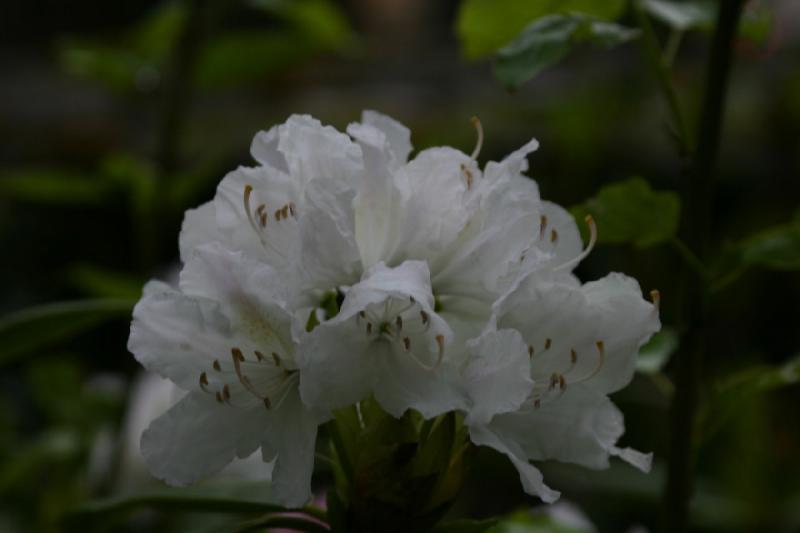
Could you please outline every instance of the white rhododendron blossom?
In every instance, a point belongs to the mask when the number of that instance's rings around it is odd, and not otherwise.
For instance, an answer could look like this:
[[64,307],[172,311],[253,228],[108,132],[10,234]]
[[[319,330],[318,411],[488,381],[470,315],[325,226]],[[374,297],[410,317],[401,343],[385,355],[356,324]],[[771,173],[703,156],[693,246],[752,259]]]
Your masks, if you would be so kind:
[[265,461],[274,461],[272,481],[276,501],[294,507],[308,501],[317,429],[339,410],[373,397],[388,414],[399,418],[412,408],[427,419],[454,411],[462,414],[472,442],[504,452],[518,468],[525,491],[550,502],[558,498],[529,460],[558,459],[600,469],[613,454],[647,470],[650,456],[616,446],[624,428],[621,415],[606,396],[630,382],[638,349],[660,326],[656,306],[644,300],[636,281],[617,273],[583,286],[570,272],[589,252],[596,236],[594,222],[587,220],[592,238],[585,250],[574,220],[563,208],[540,199],[536,183],[525,175],[528,155],[539,147],[533,140],[500,162],[477,165],[483,133],[477,120],[478,144],[470,155],[449,147],[426,149],[411,159],[410,131],[391,118],[369,111],[344,134],[307,116],[291,116],[286,123],[256,135],[251,149],[258,166],[238,168],[223,179],[213,200],[186,214],[179,242],[183,267],[178,288],[151,281],[134,312],[129,349],[146,368],[169,379],[189,393],[143,433],[141,450],[152,473],[172,484],[187,484],[216,473],[235,457],[246,457],[259,447]]

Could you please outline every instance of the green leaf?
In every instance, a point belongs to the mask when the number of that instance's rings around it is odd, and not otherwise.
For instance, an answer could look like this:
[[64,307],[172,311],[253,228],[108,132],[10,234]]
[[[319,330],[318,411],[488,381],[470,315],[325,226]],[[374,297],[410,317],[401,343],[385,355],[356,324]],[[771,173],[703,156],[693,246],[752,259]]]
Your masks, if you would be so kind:
[[272,513],[287,512],[285,508],[270,502],[269,483],[252,481],[244,482],[240,481],[235,483],[210,483],[203,486],[187,488],[174,488],[133,494],[85,503],[73,509],[66,518],[66,523],[80,531],[77,526],[84,527],[89,524],[105,521],[112,517],[123,517],[135,511],[143,509],[159,510],[172,513],[177,511],[207,513],[235,513],[239,514]]
[[759,266],[774,270],[791,271],[800,269],[800,220],[796,220],[788,224],[769,229],[746,240],[739,246],[739,259],[745,266]]
[[669,240],[676,235],[680,213],[680,201],[678,195],[671,191],[653,191],[643,178],[633,178],[625,181],[613,183],[602,188],[596,196],[583,204],[572,208],[572,214],[579,219],[591,213],[597,225],[599,243],[612,244],[632,243],[639,248],[649,247]]
[[[679,32],[694,30],[709,32],[713,29],[716,18],[718,2],[708,0],[676,2],[671,0],[639,0],[642,8],[648,13],[672,29]],[[765,2],[756,2],[754,7],[745,10],[739,28],[739,34],[755,42],[762,42],[766,40],[772,29],[773,14],[768,10]]]
[[106,299],[95,299],[53,303],[26,309],[6,315],[0,319],[0,363],[4,363],[22,355],[36,351],[89,330],[111,320],[130,316],[134,302],[130,300]]
[[579,13],[604,20],[615,20],[622,12],[625,5],[624,0],[597,1],[593,0],[467,0],[462,2],[457,21],[457,32],[461,42],[463,51],[466,57],[472,59],[488,56],[511,41],[515,37],[531,22],[546,15],[558,14]]
[[596,43],[608,48],[628,41],[638,36],[639,31],[582,15],[548,15],[537,19],[525,28],[519,36],[506,46],[498,51],[495,66],[495,76],[510,89],[516,88],[526,81],[534,77],[546,68],[558,62],[579,44],[587,41]]
[[701,408],[696,421],[695,433],[699,443],[706,440],[717,431],[729,420],[737,415],[745,405],[752,401],[753,396],[788,386],[800,384],[800,355],[796,355],[780,366],[761,365],[740,371],[718,382],[714,389],[712,398]]
[[636,364],[637,371],[646,374],[655,374],[661,371],[678,348],[679,344],[679,336],[672,328],[663,328],[660,332],[656,333],[645,345],[640,348]]
[[146,280],[130,273],[117,271],[90,264],[77,264],[70,267],[67,275],[72,285],[82,290],[87,296],[99,298],[113,298],[133,301],[139,297]]
[[114,192],[112,185],[92,175],[55,169],[31,169],[3,173],[0,177],[0,195],[18,201],[49,205],[72,206],[79,206],[102,205]]
[[691,29],[709,29],[713,26],[716,15],[716,7],[714,2],[701,1],[678,2],[663,0],[641,0],[640,4],[646,12],[675,30],[684,31]]
[[500,518],[490,518],[492,519],[476,520],[464,519],[447,522],[437,525],[432,531],[432,533],[483,533],[492,529],[498,522]]

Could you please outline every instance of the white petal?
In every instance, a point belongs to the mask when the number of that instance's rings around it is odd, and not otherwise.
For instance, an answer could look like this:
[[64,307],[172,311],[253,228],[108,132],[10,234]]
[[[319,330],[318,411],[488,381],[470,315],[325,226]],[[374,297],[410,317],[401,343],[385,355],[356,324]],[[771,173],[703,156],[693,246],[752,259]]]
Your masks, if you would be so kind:
[[405,164],[412,149],[412,145],[410,141],[410,131],[406,126],[386,115],[370,110],[365,110],[362,114],[362,123],[372,126],[383,132],[389,145],[392,155],[392,166],[395,168]]
[[225,238],[223,234],[217,226],[215,205],[213,201],[209,201],[194,209],[189,209],[185,213],[179,237],[180,259],[185,263],[190,259],[193,250],[198,246],[212,242],[224,242]]
[[230,322],[222,312],[219,304],[207,300],[188,297],[160,282],[149,282],[144,289],[144,295],[134,308],[131,332],[128,343],[128,349],[144,367],[173,381],[182,388],[187,390],[199,388],[198,382],[201,373],[211,366],[215,359],[229,356],[231,347],[235,345]]
[[141,450],[150,471],[157,477],[172,485],[186,485],[200,480],[218,472],[235,457],[243,458],[248,456],[260,445],[260,439],[268,421],[265,409],[244,410],[217,403],[212,396],[199,392],[189,394],[166,413],[151,423],[150,427],[141,436]]
[[623,387],[632,379],[638,349],[660,326],[657,309],[642,298],[637,281],[620,274],[612,274],[600,280],[581,286],[576,284],[572,276],[565,274],[554,276],[534,274],[529,277],[495,306],[498,327],[517,329],[533,349],[532,372],[534,379],[547,380],[552,373],[563,374],[567,383],[584,382],[601,392],[610,393]]
[[534,460],[555,460],[574,463],[590,468],[599,469],[609,467],[609,455],[620,455],[640,467],[643,454],[634,451],[624,452],[616,447],[616,442],[624,432],[624,423],[622,414],[606,396],[585,386],[575,385],[562,393],[554,392],[541,398],[539,408],[534,407],[532,401],[525,405],[520,411],[496,416],[489,425],[493,432],[505,439],[516,442],[528,458]]
[[296,389],[293,389],[282,402],[272,421],[274,425],[271,430],[265,431],[263,445],[267,455],[277,455],[272,474],[272,493],[277,503],[291,508],[303,506],[311,498],[311,481],[314,465],[316,439],[318,424],[317,418],[304,406]]
[[[452,410],[463,410],[467,408],[466,398],[448,374],[446,364],[436,365],[437,356],[436,348],[423,340],[416,338],[410,342],[410,349],[407,353],[400,343],[394,344],[391,350],[383,350],[375,354],[375,371],[378,377],[374,390],[375,398],[387,412],[398,418],[408,409],[416,409],[426,420]],[[437,317],[430,317],[434,322]]]
[[267,131],[260,131],[254,136],[251,146],[251,154],[254,159],[263,165],[270,166],[288,174],[289,168],[285,158],[278,148],[280,126],[275,126]]
[[428,311],[432,311],[434,304],[430,281],[430,276],[427,265],[424,261],[407,261],[394,268],[387,267],[382,263],[377,264],[365,273],[363,280],[349,289],[343,304],[340,313],[337,317],[341,320],[346,320],[370,305],[382,302],[391,297],[408,300],[410,296]]
[[374,368],[374,358],[383,355],[370,350],[370,341],[366,334],[351,321],[342,323],[327,322],[318,326],[308,335],[303,338],[298,349],[298,364],[300,368],[300,393],[305,404],[317,412],[324,413],[350,405],[368,396],[377,380]]
[[524,453],[514,441],[505,440],[493,432],[486,426],[478,425],[470,427],[470,438],[474,444],[490,447],[507,456],[518,470],[521,482],[526,493],[540,498],[547,503],[553,503],[560,497],[560,493],[550,488],[544,484],[543,477],[540,471],[529,463]]
[[[286,205],[299,203],[299,184],[284,173],[271,167],[262,166],[253,168],[241,167],[227,174],[220,183],[214,200],[218,227],[227,234],[226,246],[235,250],[242,250],[278,268],[285,268],[291,252],[292,247],[297,240],[297,227],[292,217],[279,219],[276,212]],[[258,210],[264,205],[264,226],[262,227]],[[249,198],[249,202],[245,202],[245,192],[248,187],[252,188]]]
[[217,243],[213,243],[196,249],[193,257],[185,266],[180,276],[180,287],[185,295],[205,298],[219,302],[224,313],[231,321],[232,331],[235,335],[246,338],[248,343],[260,346],[262,351],[274,345],[279,353],[291,353],[291,315],[286,309],[286,300],[290,297],[286,281],[272,268],[240,252],[230,252]]
[[467,413],[466,424],[487,424],[494,415],[517,410],[533,389],[533,383],[529,375],[530,362],[527,347],[518,332],[514,330],[488,331],[468,344],[470,354],[468,363],[463,373],[463,384],[473,404]]
[[314,181],[306,188],[302,210],[299,215],[300,233],[300,244],[297,248],[298,257],[293,261],[303,272],[305,288],[332,288],[357,283],[361,270],[361,257],[355,238],[355,225],[353,209],[354,189],[340,180],[327,179]]
[[292,179],[304,186],[314,179],[351,179],[362,170],[361,152],[358,145],[354,144],[349,137],[330,126],[324,126],[317,120],[307,115],[293,115],[279,129],[278,149],[285,157]]
[[[533,139],[525,145],[510,154],[500,162],[489,162],[486,166],[484,177],[489,180],[493,181],[499,179],[503,176],[516,176],[528,170],[528,166],[527,155],[539,149],[539,142],[535,139]],[[526,180],[531,182],[533,180]]]
[[356,235],[364,266],[369,267],[385,258],[386,251],[394,240],[393,233],[402,222],[406,214],[404,207],[408,193],[397,179],[391,168],[392,156],[385,134],[375,127],[365,124],[353,123],[348,126],[347,131],[361,146],[364,168],[358,184],[358,193],[354,202]]

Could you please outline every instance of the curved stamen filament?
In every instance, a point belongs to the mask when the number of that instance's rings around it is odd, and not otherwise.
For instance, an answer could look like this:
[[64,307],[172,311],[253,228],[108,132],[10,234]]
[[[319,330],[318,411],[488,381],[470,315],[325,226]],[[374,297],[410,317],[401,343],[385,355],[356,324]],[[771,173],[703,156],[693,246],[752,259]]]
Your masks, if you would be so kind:
[[473,116],[470,120],[472,124],[475,128],[477,133],[477,140],[476,145],[470,157],[471,161],[475,161],[480,153],[482,147],[484,136],[482,125],[480,121],[477,116]]
[[570,270],[584,259],[590,254],[596,243],[597,239],[597,230],[595,221],[591,215],[587,215],[585,221],[589,229],[590,235],[589,242],[583,252],[574,258],[555,268],[554,267],[554,272],[565,270]]

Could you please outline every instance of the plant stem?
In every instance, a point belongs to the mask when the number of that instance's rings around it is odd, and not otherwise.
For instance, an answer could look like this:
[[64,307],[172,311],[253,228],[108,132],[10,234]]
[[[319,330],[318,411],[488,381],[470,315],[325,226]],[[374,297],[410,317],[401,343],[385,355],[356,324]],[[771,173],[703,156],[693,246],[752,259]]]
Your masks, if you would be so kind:
[[653,27],[637,0],[631,2],[638,24],[642,32],[642,45],[646,61],[655,75],[672,117],[673,125],[678,143],[681,156],[688,156],[691,142],[678,98],[670,77],[669,67],[661,48]]
[[329,533],[330,529],[325,525],[298,517],[275,515],[265,517],[247,522],[234,531],[237,533],[243,533],[257,530],[272,529],[286,529],[311,533]]
[[[678,533],[689,531],[689,502],[693,492],[694,462],[693,439],[707,329],[710,289],[708,278],[687,270],[684,275],[683,308],[686,317],[687,331],[676,359],[675,379],[676,391],[671,409],[668,473],[664,496],[663,524],[665,532]],[[724,105],[732,59],[732,47],[745,0],[721,0],[707,66],[707,75],[697,139],[697,144],[684,185],[683,198],[685,207],[682,219],[683,240],[701,263],[707,263],[713,208],[713,179],[719,147]]]

